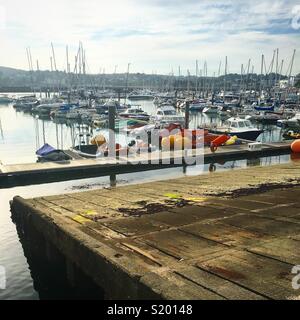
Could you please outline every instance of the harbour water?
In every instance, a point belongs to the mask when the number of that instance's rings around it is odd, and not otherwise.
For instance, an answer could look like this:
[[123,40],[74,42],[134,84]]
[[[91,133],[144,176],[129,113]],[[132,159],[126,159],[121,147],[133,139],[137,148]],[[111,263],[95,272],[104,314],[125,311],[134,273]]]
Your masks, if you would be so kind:
[[[0,265],[6,269],[7,285],[5,290],[0,290],[0,299],[40,299],[39,293],[34,287],[31,271],[24,255],[22,246],[19,240],[16,228],[11,219],[9,202],[14,196],[19,195],[26,198],[72,192],[85,189],[106,187],[110,185],[110,177],[103,177],[31,186],[0,190]],[[0,137],[0,159],[3,164],[32,162],[36,162],[35,149],[45,141],[56,147],[58,136],[60,146],[68,149],[71,145],[70,128],[64,124],[57,127],[52,121],[36,119],[31,115],[21,112],[16,112],[12,105],[1,104],[0,109],[0,116],[2,124],[2,131]],[[117,176],[117,185],[139,183],[153,180],[173,178],[191,174],[199,174],[209,171],[209,164],[203,167],[174,168],[147,172],[142,175],[138,173],[125,174]],[[290,161],[290,155],[250,160],[232,161],[222,164],[216,164],[214,170],[228,170],[241,169],[250,166],[258,166],[282,163]],[[277,126],[264,127],[265,131],[258,140],[265,141],[280,141],[282,132]],[[219,118],[210,118],[198,113],[191,115],[191,127],[196,127],[202,123],[217,122]],[[152,114],[155,108],[152,102],[146,101],[138,102],[146,112]],[[53,296],[53,292],[49,292],[49,296]]]

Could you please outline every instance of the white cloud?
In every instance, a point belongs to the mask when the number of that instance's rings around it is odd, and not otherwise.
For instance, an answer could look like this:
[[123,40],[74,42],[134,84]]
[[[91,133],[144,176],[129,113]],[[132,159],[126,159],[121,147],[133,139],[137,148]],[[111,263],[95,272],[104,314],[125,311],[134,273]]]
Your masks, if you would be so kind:
[[[293,49],[300,49],[300,31],[296,32],[291,26],[294,1],[288,0],[255,0],[248,4],[240,0],[201,1],[191,0],[186,1],[172,0],[88,0],[60,0],[45,1],[29,0],[22,2],[15,0],[0,0],[0,4],[5,8],[7,15],[6,30],[0,30],[1,47],[0,54],[1,64],[14,67],[27,68],[25,48],[30,45],[34,60],[39,59],[41,69],[50,68],[51,42],[55,45],[57,64],[60,69],[65,68],[65,45],[69,44],[73,62],[79,40],[83,42],[91,71],[98,72],[100,67],[105,67],[107,72],[112,72],[116,64],[120,72],[125,72],[128,62],[132,63],[131,71],[155,71],[167,73],[181,65],[183,69],[194,69],[196,59],[208,61],[208,68],[211,73],[217,70],[219,61],[228,55],[231,71],[239,72],[241,63],[246,63],[250,57],[259,69],[260,55],[264,53],[271,58],[274,49],[279,47],[281,58],[290,59]],[[300,63],[296,58],[295,70],[300,71]]]

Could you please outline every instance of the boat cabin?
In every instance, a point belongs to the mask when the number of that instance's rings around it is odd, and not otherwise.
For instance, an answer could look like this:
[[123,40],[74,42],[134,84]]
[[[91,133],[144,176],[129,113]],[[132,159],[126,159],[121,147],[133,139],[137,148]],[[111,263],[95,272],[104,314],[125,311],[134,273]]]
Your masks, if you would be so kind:
[[225,122],[225,126],[235,129],[243,129],[243,130],[247,128],[253,128],[253,126],[250,121],[245,119],[239,118],[231,118],[226,121]]
[[157,110],[156,114],[159,116],[174,116],[172,115],[177,116],[176,111],[174,107],[169,105],[166,105],[159,107]]

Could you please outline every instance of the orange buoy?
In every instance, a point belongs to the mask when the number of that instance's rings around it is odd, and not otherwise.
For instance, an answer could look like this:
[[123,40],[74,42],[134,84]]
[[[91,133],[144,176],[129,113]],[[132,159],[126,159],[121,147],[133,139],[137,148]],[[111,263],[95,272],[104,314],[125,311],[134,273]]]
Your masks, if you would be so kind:
[[294,142],[292,142],[291,146],[291,150],[295,153],[300,153],[300,139],[295,140]]
[[293,153],[293,151],[290,155],[291,162],[292,161],[299,162],[300,160],[300,153]]

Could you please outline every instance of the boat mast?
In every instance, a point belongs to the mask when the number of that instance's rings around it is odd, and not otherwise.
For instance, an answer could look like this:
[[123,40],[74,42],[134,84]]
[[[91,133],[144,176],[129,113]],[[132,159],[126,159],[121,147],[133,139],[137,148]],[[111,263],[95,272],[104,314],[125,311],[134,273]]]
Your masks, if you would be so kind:
[[34,88],[33,77],[32,73],[33,69],[32,66],[32,62],[30,48],[28,48],[30,47],[26,48],[27,57],[29,69],[30,76],[31,82],[31,89],[33,93],[35,92]]
[[276,86],[278,74],[278,68],[279,66],[278,67],[279,60],[278,62],[279,54],[279,50],[277,47],[276,54],[276,70],[275,79],[274,86]]
[[1,134],[1,138],[4,139],[3,131],[1,119],[0,117],[0,128]]
[[223,98],[223,102],[225,102],[225,97],[226,87],[226,83],[227,69],[227,62],[228,64],[227,59],[227,55],[225,58],[225,64],[224,79],[224,89]]
[[282,74],[283,67],[284,63],[284,59],[282,59],[280,68],[278,82],[280,82]]
[[285,102],[286,101],[288,93],[289,93],[290,86],[291,82],[291,78],[292,72],[294,61],[296,50],[297,49],[294,49],[292,57],[288,70],[287,69],[288,75],[288,86],[286,90],[285,98]]
[[71,87],[70,70],[69,55],[68,44],[66,47],[66,65],[67,69],[66,67],[67,75],[67,80],[69,88],[68,97],[68,103],[70,103]]
[[208,95],[209,86],[208,79],[208,73],[207,66],[207,62],[205,61],[204,65],[205,81],[205,85],[204,89],[205,93],[205,97],[209,96]]
[[125,87],[125,104],[127,103],[127,99],[128,85],[129,72],[130,68],[130,63],[128,63],[127,68],[126,82]]
[[[55,52],[54,47],[52,42],[51,41],[52,54],[54,65],[54,69],[56,76],[57,74],[57,70],[58,72],[56,63]],[[58,77],[57,79],[57,85],[58,95],[60,92],[60,82]]]
[[260,98],[262,94],[263,84],[263,70],[264,60],[264,56],[262,53],[261,63],[261,67],[260,82]]
[[54,70],[57,71],[56,61],[55,57],[55,53],[53,43],[51,42],[52,53],[54,65]]
[[196,60],[196,76],[195,91],[195,95],[197,98],[198,86],[198,60]]
[[189,98],[190,90],[190,73],[188,69],[187,70],[187,94]]
[[249,58],[247,68],[247,72],[245,86],[245,91],[248,90],[249,84],[249,76],[250,70],[251,58]]
[[243,76],[244,68],[242,63],[241,66],[241,71],[240,86],[240,97],[239,101],[240,99],[239,103],[241,103],[242,98],[243,84]]

